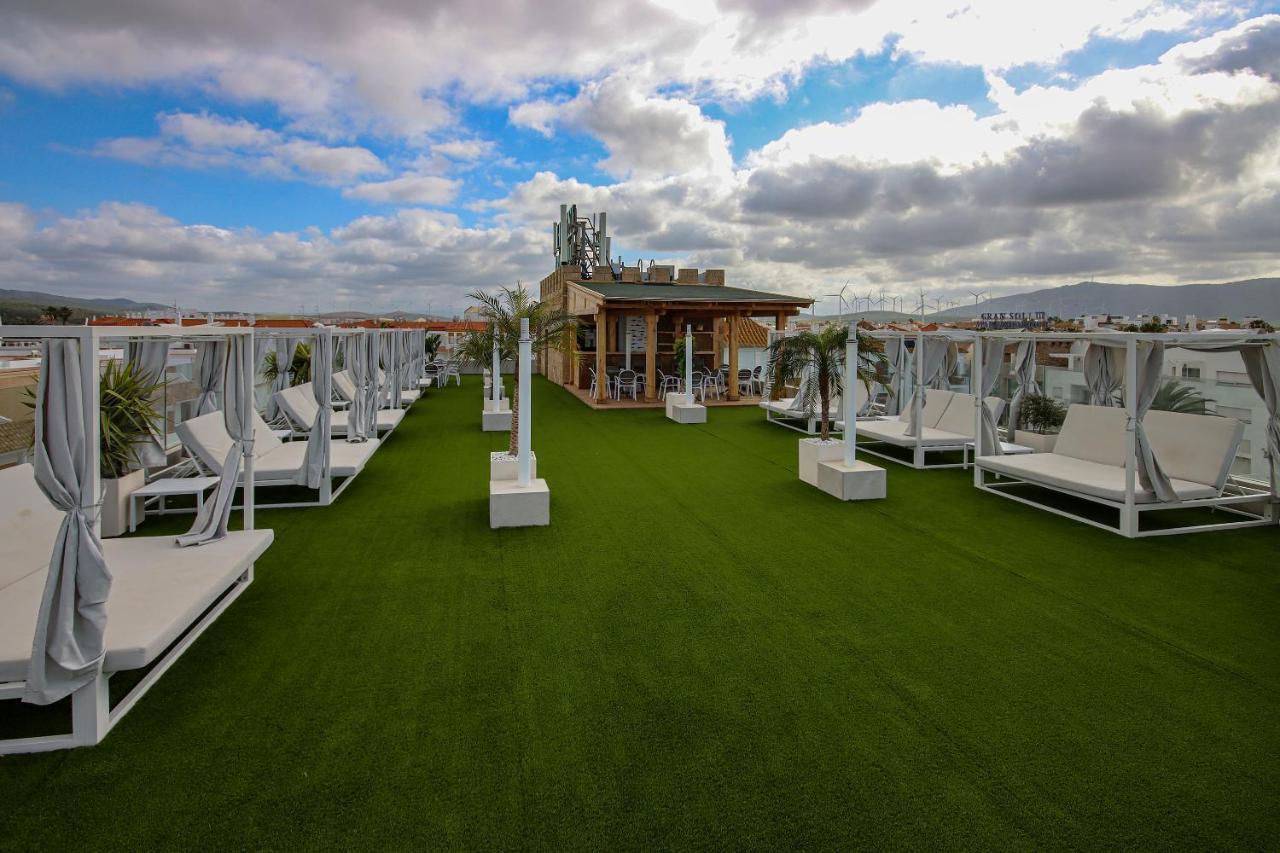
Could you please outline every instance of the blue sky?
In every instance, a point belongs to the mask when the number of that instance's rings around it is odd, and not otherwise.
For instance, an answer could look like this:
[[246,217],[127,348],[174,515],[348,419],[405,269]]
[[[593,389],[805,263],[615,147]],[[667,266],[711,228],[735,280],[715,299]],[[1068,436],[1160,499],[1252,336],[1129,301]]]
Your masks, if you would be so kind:
[[[314,30],[303,35],[287,27],[290,3],[266,4],[256,21],[210,20],[170,4],[64,11],[39,4],[0,13],[0,285],[141,298],[167,288],[185,299],[261,309],[294,304],[300,286],[337,305],[364,299],[377,306],[461,305],[466,289],[540,278],[550,266],[548,228],[560,201],[609,210],[623,254],[729,269],[731,277],[765,288],[820,293],[846,280],[908,293],[925,286],[944,297],[978,286],[998,292],[1100,275],[1161,282],[1265,272],[1269,261],[1251,246],[1190,259],[1170,248],[1096,238],[1128,200],[1169,221],[1197,205],[1193,190],[1220,205],[1225,192],[1270,205],[1276,174],[1266,135],[1241,141],[1233,186],[1207,186],[1188,177],[1195,152],[1119,195],[1055,190],[1052,203],[1027,205],[1026,163],[1104,163],[1097,129],[1140,117],[1173,126],[1191,112],[1265,115],[1277,82],[1265,59],[1275,28],[1276,3],[1089,2],[1036,14],[1002,1],[930,4],[911,16],[880,3],[835,14],[819,0],[778,9],[752,2],[718,8],[711,1],[674,7],[599,4],[596,27],[629,33],[625,44],[570,50],[571,61],[546,61],[544,48],[558,39],[534,6],[494,21],[459,3],[454,30],[408,16],[389,25],[341,6],[318,5]],[[1263,57],[1229,69],[1225,55]]]

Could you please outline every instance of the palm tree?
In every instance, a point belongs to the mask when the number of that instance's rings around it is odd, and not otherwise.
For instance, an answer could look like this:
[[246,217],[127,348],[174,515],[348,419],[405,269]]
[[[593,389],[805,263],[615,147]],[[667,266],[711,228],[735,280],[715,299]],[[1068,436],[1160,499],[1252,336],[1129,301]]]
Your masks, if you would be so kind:
[[1158,390],[1150,408],[1159,411],[1203,415],[1207,413],[1206,405],[1213,400],[1204,397],[1198,390],[1188,385],[1179,383],[1175,380],[1169,380]]
[[[848,331],[846,326],[831,325],[819,332],[806,331],[776,340],[769,348],[769,372],[771,384],[775,387],[796,379],[806,372],[810,373],[814,381],[802,383],[800,404],[806,415],[812,417],[816,408],[820,413],[820,436],[822,441],[828,441],[830,432],[830,398],[841,394]],[[858,377],[868,388],[876,378],[883,355],[873,350],[872,340],[858,332]]]
[[432,333],[425,336],[424,341],[424,352],[429,360],[434,360],[442,344],[442,336],[436,333]]
[[[572,338],[576,333],[576,319],[560,307],[537,301],[531,293],[519,281],[514,288],[504,287],[496,293],[476,291],[469,296],[480,304],[481,318],[486,324],[485,331],[467,332],[456,352],[462,361],[481,367],[490,363],[496,333],[501,359],[513,359],[517,354],[522,319],[528,319],[533,352],[551,349],[561,352],[569,352]],[[508,452],[513,456],[518,453],[519,395],[519,375],[517,371],[511,406],[512,414]]]
[[[290,364],[286,368],[292,386],[304,384],[310,380],[311,355],[309,344],[304,342],[296,345]],[[274,382],[280,373],[281,368],[274,350],[266,352],[262,370],[262,377],[268,382]]]

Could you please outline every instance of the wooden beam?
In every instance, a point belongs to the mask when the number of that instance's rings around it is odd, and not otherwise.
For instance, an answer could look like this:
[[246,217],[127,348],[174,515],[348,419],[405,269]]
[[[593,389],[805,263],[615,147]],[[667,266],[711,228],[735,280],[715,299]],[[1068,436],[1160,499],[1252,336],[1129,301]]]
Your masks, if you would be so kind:
[[658,316],[651,312],[646,315],[646,376],[645,399],[651,402],[657,399],[657,324]]
[[739,360],[739,333],[740,319],[737,315],[733,315],[728,318],[729,330],[728,352],[729,364],[729,374],[727,382],[727,393],[729,401],[737,401],[739,397],[738,380]]
[[712,351],[710,368],[713,372],[719,369],[720,363],[720,329],[722,318],[718,316],[713,318],[711,326],[712,336]]
[[596,315],[596,401],[603,402],[607,400],[607,387],[608,389],[606,346],[608,313],[602,303],[599,308]]

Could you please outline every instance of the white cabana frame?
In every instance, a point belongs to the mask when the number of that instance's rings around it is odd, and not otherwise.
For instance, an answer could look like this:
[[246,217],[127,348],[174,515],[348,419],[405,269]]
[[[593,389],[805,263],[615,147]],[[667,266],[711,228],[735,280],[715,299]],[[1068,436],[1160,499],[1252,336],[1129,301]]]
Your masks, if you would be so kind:
[[[263,508],[297,508],[332,505],[361,472],[366,461],[380,445],[379,440],[371,435],[364,444],[343,449],[343,465],[335,465],[334,442],[346,442],[344,437],[334,437],[330,429],[325,431],[325,439],[321,453],[317,454],[314,462],[321,467],[317,485],[310,487],[317,494],[314,500],[264,501],[255,496],[254,501]],[[335,336],[349,332],[328,326],[314,326],[306,328],[273,329],[269,327],[254,328],[254,334],[259,340],[274,341],[282,339],[311,344],[313,367],[317,345],[326,337],[331,341]],[[283,472],[259,475],[250,487],[245,479],[244,490],[263,488],[309,488],[294,477]],[[210,467],[193,448],[187,447],[189,454],[202,468]],[[334,418],[347,419],[347,412],[336,413],[331,411],[328,419],[331,425]],[[316,438],[309,435],[305,440],[309,442]],[[350,335],[352,340],[359,340],[358,336]],[[356,452],[355,447],[367,452]],[[184,436],[184,445],[190,437]]]
[[[1226,473],[1216,496],[1181,500],[1139,499],[1139,411],[1138,376],[1139,346],[1145,344],[1201,350],[1237,346],[1280,348],[1280,335],[1243,333],[1237,337],[1225,334],[1100,332],[1096,333],[1016,332],[979,332],[980,339],[1004,338],[1009,343],[1025,341],[1081,341],[1122,348],[1125,353],[1123,379],[1120,385],[1126,422],[1124,442],[1124,492],[1122,500],[1107,498],[1026,473],[1013,473],[998,455],[976,455],[973,485],[983,491],[1130,538],[1181,534],[1275,525],[1277,521],[1277,486],[1274,461],[1270,468],[1269,487],[1253,484],[1248,479]],[[1118,512],[1118,524],[1109,524],[1013,491],[1024,486],[1032,486],[1109,508]],[[1244,518],[1239,520],[1142,529],[1142,514],[1180,509],[1209,509]]]
[[[241,511],[243,529],[188,548],[179,547],[174,536],[140,537],[100,541],[100,520],[94,515],[90,522],[92,541],[99,543],[108,572],[114,575],[102,605],[105,618],[97,639],[103,650],[86,681],[71,691],[71,732],[61,734],[0,739],[0,755],[49,751],[99,744],[188,648],[253,582],[254,562],[272,543],[272,530],[255,530],[251,487]],[[198,341],[249,337],[252,352],[251,328],[207,326],[186,327],[0,326],[0,339],[75,341],[79,364],[83,438],[74,442],[83,455],[82,492],[100,496],[100,359],[103,341]],[[0,589],[0,611],[28,605],[34,582],[45,588],[52,565],[41,571],[38,564],[32,571]],[[160,613],[148,582],[171,584],[184,579],[202,580],[201,588],[188,591],[175,606],[175,613]],[[130,606],[153,617],[148,624],[129,633],[128,648],[113,649],[113,625]],[[112,707],[108,684],[115,672],[143,668],[148,672]],[[20,700],[33,693],[25,677],[0,679],[0,700]],[[241,406],[253,406],[253,360],[251,356],[243,360]],[[242,459],[245,482],[252,485],[254,475],[252,441],[244,445]],[[11,632],[20,620],[11,611],[3,617]],[[14,480],[5,497],[15,500],[20,482]],[[27,466],[17,466],[5,472],[12,478]],[[0,651],[6,665],[10,663],[7,643]],[[118,669],[111,669],[113,658],[125,663]],[[45,509],[40,500],[35,500],[35,512]],[[146,615],[138,615],[137,623],[147,622]],[[78,588],[79,576],[68,579]],[[42,375],[50,366],[42,359]],[[45,607],[41,596],[37,609]]]
[[[935,331],[871,330],[864,334],[887,345],[893,341],[899,357],[895,369],[900,370],[905,366],[912,378],[911,393],[907,400],[897,401],[899,416],[882,419],[879,425],[873,422],[860,432],[858,450],[876,457],[918,469],[968,468],[971,451],[978,433],[968,434],[968,422],[980,423],[980,398],[975,392],[978,375],[972,366],[977,356],[977,334],[971,330],[940,329]],[[936,417],[927,418],[926,402],[931,378],[924,375],[925,365],[920,353],[922,341],[953,343],[970,343],[970,400],[948,400]],[[965,423],[966,433],[937,429],[937,416]],[[892,430],[887,426],[912,420],[920,426],[913,436],[904,431]],[[929,454],[960,453],[960,461],[948,462],[930,461]],[[964,411],[963,418],[952,417],[951,405],[967,405],[973,412]],[[888,446],[910,451],[910,459],[887,451]],[[895,376],[891,381],[900,389],[905,389],[905,383]]]

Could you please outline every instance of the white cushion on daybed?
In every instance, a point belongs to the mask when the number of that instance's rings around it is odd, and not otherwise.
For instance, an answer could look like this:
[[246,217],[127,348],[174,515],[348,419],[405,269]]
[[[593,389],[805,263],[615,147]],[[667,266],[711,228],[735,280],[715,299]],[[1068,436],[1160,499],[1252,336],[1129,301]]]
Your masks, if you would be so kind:
[[[974,436],[975,419],[977,415],[974,396],[966,393],[953,393],[951,398],[941,416],[933,426],[942,431],[966,436],[971,440]],[[988,397],[985,401],[998,421],[1004,407],[1004,401],[997,397]]]
[[[394,429],[403,418],[406,413],[397,407],[396,409],[378,409],[377,414],[377,430],[384,431]],[[355,386],[349,371],[343,371],[333,375],[334,387],[342,398],[350,402],[354,400],[355,394]]]
[[[803,418],[805,415],[795,396],[776,400],[762,400],[758,405],[771,413],[782,416],[797,418]],[[855,405],[860,410],[865,404],[868,397],[865,386],[860,382],[855,384]],[[832,397],[829,401],[829,415],[834,418],[843,414],[843,408],[838,398]],[[815,405],[815,417],[819,416]]]
[[[1126,411],[1121,408],[1075,404],[1070,407],[1052,454],[983,457],[977,462],[984,469],[1063,489],[1119,502],[1125,499]],[[1182,501],[1216,497],[1225,482],[1243,431],[1243,424],[1231,418],[1153,411],[1145,415],[1143,423],[1155,456]],[[1134,498],[1140,503],[1154,502],[1154,494],[1137,486]]]
[[[866,437],[903,447],[914,447],[917,442],[916,437],[905,435],[909,425],[906,421],[890,420],[859,422],[857,428],[859,437]],[[972,438],[968,435],[924,427],[919,438],[919,443],[923,446],[959,447]]]
[[[925,398],[922,414],[923,426],[928,427],[937,427],[955,393],[948,390],[932,389],[926,389]],[[914,398],[908,398],[906,405],[898,417],[902,422],[910,422],[911,408],[914,404]]]
[[[108,602],[105,669],[110,672],[143,667],[152,662],[265,551],[274,538],[271,530],[231,532],[226,538],[197,547],[178,548],[172,536],[111,539],[103,541],[104,554],[113,580]],[[54,508],[36,485],[31,464],[0,470],[0,530],[5,534],[0,542],[0,570],[8,581],[0,587],[0,681],[20,681],[26,677],[38,608],[46,581],[48,563],[63,514]],[[10,535],[14,522],[21,526],[21,535]]]
[[[308,442],[304,440],[281,443],[255,412],[255,480],[264,483],[290,481],[302,466]],[[176,431],[184,446],[214,473],[220,473],[225,456],[233,443],[226,431],[222,413],[214,412],[179,424]],[[381,444],[376,438],[353,444],[342,440],[330,440],[330,464],[332,476],[349,477],[359,473]]]

